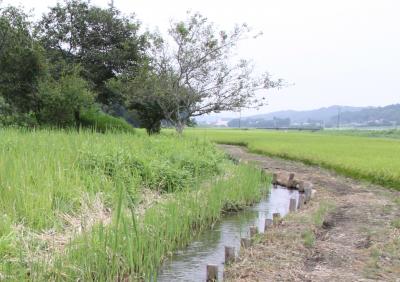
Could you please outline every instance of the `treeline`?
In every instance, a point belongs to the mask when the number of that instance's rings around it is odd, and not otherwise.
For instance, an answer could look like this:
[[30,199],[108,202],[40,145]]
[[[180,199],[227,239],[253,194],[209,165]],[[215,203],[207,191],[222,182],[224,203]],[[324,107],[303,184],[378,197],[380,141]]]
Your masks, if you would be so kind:
[[[170,39],[164,40],[159,34],[141,30],[140,22],[133,16],[126,16],[114,7],[102,8],[91,5],[89,1],[67,0],[53,7],[37,21],[33,22],[23,9],[10,6],[0,8],[0,125],[73,127],[90,126],[103,129],[109,126],[130,130],[125,120],[136,121],[150,133],[159,132],[162,122],[172,125],[180,132],[197,115],[225,110],[232,110],[260,102],[255,97],[256,90],[281,86],[282,80],[272,81],[267,74],[258,78],[251,77],[251,66],[245,59],[233,64],[231,60],[234,47],[252,31],[245,25],[237,26],[230,32],[218,31],[200,14],[190,14],[187,20],[173,23],[169,31]],[[123,120],[111,116],[124,116]]]

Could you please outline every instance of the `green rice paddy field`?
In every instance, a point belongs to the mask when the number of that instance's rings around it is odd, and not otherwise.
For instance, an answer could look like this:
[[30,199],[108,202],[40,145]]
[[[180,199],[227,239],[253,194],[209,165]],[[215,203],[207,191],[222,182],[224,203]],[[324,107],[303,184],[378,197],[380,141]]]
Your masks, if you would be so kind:
[[349,131],[342,133],[333,131],[319,132],[289,132],[258,130],[202,129],[193,129],[185,131],[187,135],[194,136],[220,143],[244,145],[252,152],[294,160],[302,161],[308,164],[319,165],[350,177],[366,180],[373,183],[400,190],[400,140],[392,138],[385,138],[389,136],[398,136],[397,132],[390,134],[383,132],[372,133],[364,132],[353,132]]
[[178,248],[184,246],[199,232],[219,219],[224,211],[238,209],[258,200],[267,189],[268,178],[259,170],[253,167],[233,164],[209,142],[191,137],[180,138],[166,135],[149,137],[139,131],[135,134],[102,134],[85,131],[52,131],[48,130],[28,131],[12,129],[0,129],[0,281],[110,281],[155,280],[160,263]]

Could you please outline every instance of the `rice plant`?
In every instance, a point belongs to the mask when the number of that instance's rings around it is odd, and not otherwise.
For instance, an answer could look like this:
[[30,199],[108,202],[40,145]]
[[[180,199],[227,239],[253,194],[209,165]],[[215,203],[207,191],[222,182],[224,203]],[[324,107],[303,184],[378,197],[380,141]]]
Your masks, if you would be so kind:
[[234,166],[210,142],[196,138],[181,138],[165,135],[150,137],[143,134],[111,133],[100,134],[90,131],[46,130],[28,131],[13,129],[0,129],[0,137],[0,279],[13,281],[30,280],[35,281],[58,280],[90,280],[103,281],[128,279],[139,279],[150,280],[156,277],[158,267],[165,257],[189,242],[194,235],[218,220],[224,210],[238,209],[257,200],[266,186],[259,170],[251,167]]

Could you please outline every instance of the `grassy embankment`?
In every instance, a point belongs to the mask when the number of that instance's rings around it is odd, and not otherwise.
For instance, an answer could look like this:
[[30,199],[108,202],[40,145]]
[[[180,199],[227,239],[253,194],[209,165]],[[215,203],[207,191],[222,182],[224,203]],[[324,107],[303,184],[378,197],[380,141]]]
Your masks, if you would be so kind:
[[109,281],[126,278],[147,280],[155,276],[160,262],[175,249],[188,243],[194,235],[218,219],[224,210],[237,209],[259,199],[265,189],[264,180],[260,171],[249,166],[234,166],[209,143],[192,138],[178,138],[169,136],[149,137],[139,134],[99,134],[88,132],[39,131],[29,132],[6,129],[0,131],[0,213],[0,280],[14,281],[29,280],[43,281],[48,280],[83,280]]
[[259,130],[234,130],[194,129],[187,131],[187,135],[195,136],[211,140],[219,143],[243,145],[248,147],[250,151],[267,155],[280,157],[288,159],[301,161],[308,164],[319,165],[350,177],[369,181],[373,183],[400,190],[400,142],[397,140],[382,138],[369,138],[361,136],[350,136],[320,133],[294,132],[282,132]]

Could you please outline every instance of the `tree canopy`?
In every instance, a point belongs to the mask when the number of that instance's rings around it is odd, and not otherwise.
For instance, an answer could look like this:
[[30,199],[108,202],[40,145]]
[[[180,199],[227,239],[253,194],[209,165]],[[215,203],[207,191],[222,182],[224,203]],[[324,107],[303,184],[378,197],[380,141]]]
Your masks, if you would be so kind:
[[49,11],[37,25],[36,35],[48,53],[53,62],[62,61],[82,65],[82,76],[89,81],[98,93],[98,101],[103,104],[108,105],[121,102],[120,98],[105,87],[105,82],[121,73],[128,73],[133,76],[140,67],[145,55],[147,44],[146,34],[139,35],[140,23],[131,16],[127,17],[122,15],[120,11],[112,7],[105,9],[90,5],[89,1],[69,0],[63,3],[59,3]]
[[37,101],[35,94],[39,78],[43,71],[43,60],[40,46],[36,43],[31,34],[31,24],[28,20],[28,16],[20,9],[13,7],[0,8],[0,93],[4,100],[16,110],[25,113],[34,110],[37,105]]
[[[190,118],[208,113],[233,110],[243,107],[247,107],[255,105],[262,105],[264,99],[256,95],[259,90],[283,86],[283,80],[273,81],[267,73],[259,77],[254,77],[252,63],[243,59],[233,60],[235,49],[240,41],[251,36],[251,32],[247,25],[236,26],[231,32],[217,31],[214,25],[205,18],[199,14],[193,14],[185,21],[173,22],[169,31],[169,38],[164,40],[159,36],[154,36],[148,52],[149,61],[148,70],[144,76],[136,77],[125,83],[125,92],[129,101],[153,101],[162,112],[164,119],[174,125],[178,132],[182,131]],[[138,86],[150,84],[152,89],[145,96],[138,88]]]

